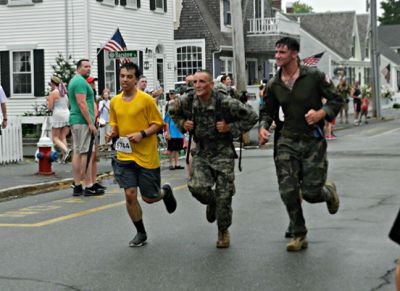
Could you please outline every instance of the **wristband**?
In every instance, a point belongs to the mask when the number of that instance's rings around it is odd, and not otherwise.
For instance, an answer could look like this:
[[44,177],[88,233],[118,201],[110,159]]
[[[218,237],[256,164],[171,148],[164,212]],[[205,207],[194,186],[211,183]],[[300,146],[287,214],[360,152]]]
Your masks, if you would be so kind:
[[7,121],[7,118],[3,118],[3,121]]
[[147,136],[147,135],[144,130],[142,130],[140,131],[142,138],[148,137]]

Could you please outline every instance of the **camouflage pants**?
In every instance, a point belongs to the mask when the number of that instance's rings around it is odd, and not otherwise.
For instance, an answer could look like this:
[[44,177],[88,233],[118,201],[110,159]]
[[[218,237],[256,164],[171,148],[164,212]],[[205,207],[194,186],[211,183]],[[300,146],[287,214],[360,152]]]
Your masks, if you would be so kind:
[[324,186],[326,181],[328,164],[327,160],[326,151],[327,145],[325,140],[300,140],[281,136],[278,141],[277,146],[277,151],[275,159],[275,163],[279,186],[280,195],[286,207],[290,221],[290,231],[296,235],[302,235],[307,233],[301,203],[301,198],[310,203],[325,202],[330,196],[329,190]]
[[[190,172],[191,177],[188,183],[188,188],[194,197],[203,204],[216,203],[216,214],[218,229],[220,230],[224,230],[228,229],[232,222],[232,197],[235,192],[234,177],[234,159],[219,158],[214,156],[206,157],[198,155],[194,155],[192,160],[191,173]],[[212,188],[215,184],[215,189]]]

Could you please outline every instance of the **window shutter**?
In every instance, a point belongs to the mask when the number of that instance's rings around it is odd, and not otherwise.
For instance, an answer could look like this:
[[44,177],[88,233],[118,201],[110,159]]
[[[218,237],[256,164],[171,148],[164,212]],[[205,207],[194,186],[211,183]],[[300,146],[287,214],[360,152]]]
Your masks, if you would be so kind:
[[0,64],[1,80],[1,84],[7,97],[10,97],[10,68],[9,51],[0,51]]
[[8,2],[8,0],[0,0],[0,5],[6,5]]
[[115,0],[115,5],[118,5],[119,1],[117,0]]
[[122,6],[126,6],[127,2],[126,4],[126,0],[120,0],[120,5]]
[[167,12],[167,0],[164,0],[164,12]]
[[138,64],[140,68],[140,69],[142,72],[143,74],[143,51],[140,50],[139,53],[139,64]]
[[34,64],[34,96],[37,97],[44,96],[45,94],[45,90],[44,61],[44,50],[40,49],[41,50],[34,50],[33,58]]
[[150,10],[154,11],[156,9],[156,5],[155,0],[150,0]]
[[43,0],[32,0],[33,3],[39,3],[43,2]]
[[120,83],[119,79],[120,69],[120,61],[117,60],[115,63],[115,73],[116,71],[115,78],[116,92],[118,93],[120,90]]
[[98,74],[97,72],[98,78],[98,86],[99,94],[101,95],[105,87],[104,65],[104,50],[102,49],[97,49],[98,55],[97,54]]
[[139,0],[137,0],[137,8],[140,8],[141,6],[141,1]]

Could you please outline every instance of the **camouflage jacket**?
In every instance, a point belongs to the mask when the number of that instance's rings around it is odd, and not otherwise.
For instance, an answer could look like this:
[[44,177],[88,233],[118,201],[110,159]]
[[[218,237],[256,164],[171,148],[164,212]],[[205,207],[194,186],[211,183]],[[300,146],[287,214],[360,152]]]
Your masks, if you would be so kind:
[[[258,122],[258,117],[255,111],[249,106],[243,104],[239,101],[228,96],[225,91],[219,90],[213,90],[212,97],[205,103],[198,98],[192,90],[180,97],[173,105],[169,107],[169,111],[170,115],[181,132],[185,132],[183,125],[186,120],[190,120],[194,121],[194,125],[193,136],[196,143],[199,144],[201,149],[216,151],[224,147],[231,147],[232,139],[240,136],[240,134],[248,131]],[[219,133],[216,128],[216,122],[223,120],[230,126],[230,132],[226,133]]]

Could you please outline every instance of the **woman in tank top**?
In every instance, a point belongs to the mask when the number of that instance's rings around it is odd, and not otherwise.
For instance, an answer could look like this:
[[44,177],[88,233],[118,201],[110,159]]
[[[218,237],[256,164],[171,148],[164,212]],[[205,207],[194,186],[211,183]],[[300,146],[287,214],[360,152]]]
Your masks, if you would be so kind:
[[68,147],[66,137],[69,132],[69,105],[68,98],[66,94],[65,86],[59,78],[53,75],[49,84],[51,88],[51,91],[47,99],[48,108],[52,113],[51,123],[52,127],[52,135],[53,143],[61,150],[63,154],[63,158],[62,160],[64,163],[70,161],[72,152]]
[[359,85],[359,81],[355,81],[354,86],[351,91],[351,97],[353,98],[354,116],[354,123],[355,125],[359,125],[359,118],[361,110],[361,91]]

